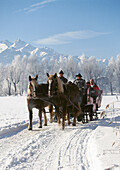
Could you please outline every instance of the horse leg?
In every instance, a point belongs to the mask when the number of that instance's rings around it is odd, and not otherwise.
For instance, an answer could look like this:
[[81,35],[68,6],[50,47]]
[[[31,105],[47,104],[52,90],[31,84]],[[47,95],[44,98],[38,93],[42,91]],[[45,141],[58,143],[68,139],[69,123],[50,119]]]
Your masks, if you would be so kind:
[[77,116],[79,116],[81,114],[82,110],[81,109],[80,102],[78,102],[78,108],[79,110],[77,112]]
[[59,107],[55,107],[57,114],[57,121],[59,125],[60,123],[60,118]]
[[64,131],[65,125],[65,120],[66,108],[66,101],[63,106],[63,110],[62,119],[62,128]]
[[39,121],[38,128],[42,128],[42,112],[40,108],[39,110]]
[[74,116],[72,125],[75,126],[76,126],[76,124],[77,112],[75,108],[74,110]]
[[32,114],[33,116],[32,110],[29,109],[29,121],[28,130],[32,130]]
[[79,117],[82,113],[81,106],[80,107],[80,102],[78,102],[78,106],[77,104],[79,110],[78,110],[74,108],[74,115],[73,124],[71,125],[76,126],[76,119],[78,115]]
[[51,124],[53,121],[53,105],[49,105],[48,108],[49,106],[49,111],[50,117],[49,120]]
[[47,126],[47,118],[45,109],[43,109],[44,117],[44,126]]
[[66,114],[67,118],[67,124],[69,127],[70,123],[70,114],[68,110],[67,112],[67,116]]

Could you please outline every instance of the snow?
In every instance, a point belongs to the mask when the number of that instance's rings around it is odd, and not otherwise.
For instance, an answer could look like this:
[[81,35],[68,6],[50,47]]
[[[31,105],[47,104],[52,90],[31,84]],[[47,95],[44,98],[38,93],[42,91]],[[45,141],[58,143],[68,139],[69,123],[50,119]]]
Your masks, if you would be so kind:
[[11,49],[13,46],[15,49],[19,49],[26,45],[26,42],[22,41],[18,39],[19,40],[17,40],[11,45]]
[[0,53],[8,48],[9,47],[5,44],[0,43]]
[[[21,169],[40,170],[57,170],[61,169],[66,170],[103,170],[107,169],[112,170],[120,170],[120,110],[119,103],[120,95],[117,100],[116,96],[103,96],[102,104],[100,110],[101,111],[106,110],[106,114],[105,118],[94,121],[84,124],[77,122],[77,124],[74,128],[72,125],[68,126],[66,125],[64,132],[60,124],[60,126],[56,123],[49,123],[48,119],[48,126],[43,126],[43,129],[38,129],[37,125],[38,123],[38,111],[34,108],[33,121],[33,130],[28,132],[27,125],[28,127],[29,117],[27,107],[26,96],[12,96],[10,97],[0,97],[0,105],[1,103],[0,112],[0,170],[4,170],[8,169],[15,170]],[[109,107],[106,109],[106,106],[110,103]],[[49,119],[49,115],[47,112],[47,116]]]
[[41,51],[40,56],[44,56],[48,54],[46,52],[42,52]]
[[[25,54],[28,58],[31,54],[33,54],[37,55],[40,60],[44,57],[49,61],[51,57],[53,57],[55,61],[56,59],[59,60],[60,56],[67,58],[70,56],[68,55],[64,55],[57,52],[50,48],[45,47],[43,48],[39,48],[35,47],[30,44],[29,44],[26,42],[19,39],[13,42],[9,42],[8,40],[4,41],[0,41],[0,58],[2,58],[2,60],[0,60],[0,64],[1,63],[4,65],[12,63],[13,60],[16,55],[20,55],[21,57],[22,58]],[[87,59],[90,57],[86,57],[83,53],[81,56],[73,56],[74,59],[76,63],[77,63],[81,61],[81,64],[82,62],[85,58]],[[107,67],[108,63],[108,61],[106,58],[105,61],[100,60],[100,63],[104,63]],[[5,60],[5,58],[7,58],[10,60]]]

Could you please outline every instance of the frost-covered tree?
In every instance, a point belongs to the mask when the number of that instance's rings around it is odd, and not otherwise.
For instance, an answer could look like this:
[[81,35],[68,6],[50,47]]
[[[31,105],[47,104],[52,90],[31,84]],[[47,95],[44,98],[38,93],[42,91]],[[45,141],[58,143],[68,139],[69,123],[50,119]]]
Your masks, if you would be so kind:
[[74,78],[74,77],[76,73],[76,69],[77,65],[74,60],[72,56],[68,56],[67,69],[67,77],[71,79]]
[[37,73],[39,77],[39,83],[45,83],[47,79],[46,73],[49,72],[50,74],[59,73],[60,70],[63,70],[67,79],[72,81],[75,77],[76,74],[80,72],[86,81],[91,79],[91,78],[95,79],[95,81],[98,85],[104,92],[108,92],[110,91],[111,93],[119,91],[120,94],[120,55],[117,56],[115,61],[113,57],[110,59],[107,67],[100,62],[94,57],[92,56],[88,58],[83,54],[77,58],[73,59],[75,58],[71,56],[61,56],[60,55],[59,60],[54,58],[54,56],[49,59],[45,57],[41,59],[37,55],[33,54],[32,53],[29,57],[25,56],[21,57],[19,55],[15,57],[12,63],[5,66],[4,66],[0,64],[0,94],[3,95],[11,95],[22,94],[27,91],[28,83],[28,79],[29,75],[34,76],[36,76]]
[[104,75],[105,69],[104,65],[99,63],[96,59],[94,62],[93,69],[93,77],[96,83],[97,83],[98,79],[99,79]]
[[91,57],[87,59],[88,58],[83,58],[81,67],[82,67],[83,72],[86,79],[89,80],[93,78],[95,76],[93,75],[94,73],[93,67],[94,69],[94,64],[96,61],[95,57],[92,57],[91,55]]
[[16,55],[11,65],[11,81],[13,85],[14,89],[14,92],[16,96],[17,94],[17,87],[21,82],[21,77],[23,74],[24,70],[22,61],[20,56],[18,55],[17,57]]
[[11,79],[12,71],[11,72],[12,68],[11,70],[11,65],[9,64],[5,66],[4,69],[4,81],[5,87],[4,85],[3,90],[5,95],[10,95],[8,96],[12,95],[12,83]]
[[115,71],[118,83],[118,88],[120,94],[120,55],[117,55],[115,65]]
[[29,74],[33,76],[35,76],[37,73],[39,76],[40,72],[42,74],[43,67],[42,69],[43,66],[40,65],[40,63],[39,59],[35,54],[31,54],[28,59],[27,64],[26,70],[28,73]]
[[22,96],[23,94],[23,93],[27,91],[28,83],[28,75],[26,70],[27,64],[28,59],[27,56],[23,56],[23,58],[21,60],[22,71],[23,71],[21,74],[19,88],[19,92]]
[[106,72],[109,82],[109,83],[111,95],[113,95],[113,85],[115,78],[115,61],[113,57],[109,60],[109,62],[107,68],[107,74]]
[[1,94],[5,93],[3,92],[4,82],[4,74],[5,76],[4,72],[4,68],[2,64],[0,64],[0,94]]
[[63,71],[66,75],[68,78],[67,65],[67,61],[68,63],[67,57],[61,56],[59,58],[58,64],[58,68],[59,70],[57,71],[63,70]]

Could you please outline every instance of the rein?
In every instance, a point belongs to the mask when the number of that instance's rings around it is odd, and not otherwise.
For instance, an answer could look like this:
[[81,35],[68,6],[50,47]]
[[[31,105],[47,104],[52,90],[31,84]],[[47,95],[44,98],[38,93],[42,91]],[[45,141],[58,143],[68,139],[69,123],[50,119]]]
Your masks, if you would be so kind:
[[[51,104],[55,105],[53,101],[50,100],[52,99],[48,100],[46,100],[50,98],[48,97],[46,98],[44,97],[39,97],[29,96],[28,94],[27,99],[38,100],[43,100],[41,101],[47,102]],[[71,104],[73,106],[79,111],[79,108],[73,103],[72,102],[72,101],[63,94],[59,94],[57,95],[58,97],[62,95],[64,97],[62,98],[66,98],[64,99]]]
[[79,111],[79,108],[68,98],[66,98],[68,97],[64,95],[64,97],[66,100],[67,101]]

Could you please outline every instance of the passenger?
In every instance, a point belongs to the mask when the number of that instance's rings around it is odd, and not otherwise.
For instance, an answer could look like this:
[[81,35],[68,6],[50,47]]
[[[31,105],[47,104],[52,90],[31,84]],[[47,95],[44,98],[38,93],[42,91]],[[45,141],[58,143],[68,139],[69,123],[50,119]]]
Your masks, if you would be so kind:
[[92,87],[95,92],[95,93],[96,98],[99,94],[100,96],[100,90],[98,86],[94,83],[94,79],[91,79],[90,82],[91,89]]
[[59,73],[59,78],[65,83],[69,82],[68,81],[63,75],[65,73],[61,70]]
[[77,115],[77,119],[78,121],[82,121],[82,120],[84,116],[84,112],[83,114],[84,110],[84,98],[85,94],[86,84],[84,79],[82,79],[82,75],[80,73],[76,75],[76,81],[75,79],[73,83],[77,85],[79,89],[79,104],[81,108],[81,113],[78,117]]
[[89,104],[93,103],[93,98],[91,98],[95,96],[95,92],[93,88],[90,86],[90,82],[88,82],[90,81],[86,82],[86,92],[87,100],[87,104]]
[[91,96],[92,96],[94,101],[92,102],[96,103],[96,112],[101,105],[101,92],[98,86],[94,83],[94,79],[91,79],[90,82],[91,89],[92,88],[94,89],[90,92],[93,92]]
[[88,89],[90,86],[90,82],[88,80],[86,83],[86,88]]
[[86,82],[85,95],[83,95],[82,104],[84,105],[88,104],[87,103],[88,96],[90,96],[90,89],[89,91],[90,86],[90,82]]
[[83,95],[83,101],[84,105],[89,103],[91,98],[91,93],[93,89],[90,87],[90,82],[88,82],[90,81],[86,82],[85,95]]
[[76,75],[76,81],[75,79],[73,83],[77,85],[80,91],[84,90],[86,88],[86,84],[84,79],[82,79],[82,75],[79,73],[80,74]]
[[87,103],[86,107],[86,111],[88,108],[89,112],[89,116],[91,121],[93,120],[93,112],[96,108],[96,104],[95,106],[93,99],[94,100],[92,96],[92,94],[96,93],[95,92],[91,86],[90,87],[90,82],[88,82],[90,81],[86,82],[86,105]]
[[93,88],[90,86],[90,82],[88,82],[90,81],[86,82],[86,86],[87,96],[93,97],[94,95],[95,97],[95,92]]
[[86,86],[85,80],[83,78],[82,80],[82,75],[80,73],[76,75],[76,81],[75,79],[73,83],[77,85],[79,89],[80,93],[80,97],[81,95],[80,100],[80,104],[82,102],[82,98],[85,92]]

